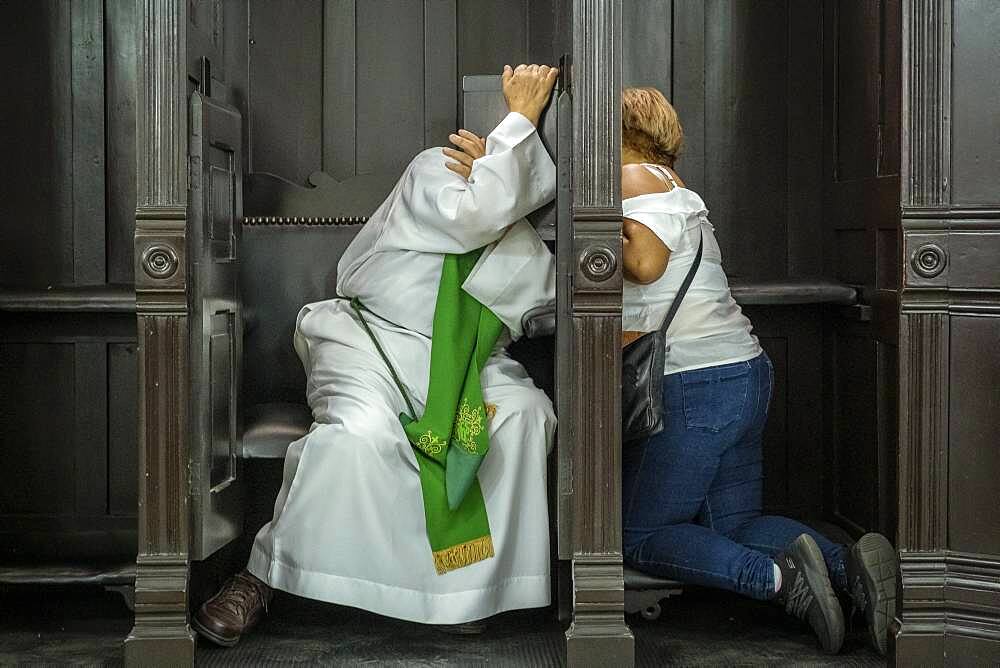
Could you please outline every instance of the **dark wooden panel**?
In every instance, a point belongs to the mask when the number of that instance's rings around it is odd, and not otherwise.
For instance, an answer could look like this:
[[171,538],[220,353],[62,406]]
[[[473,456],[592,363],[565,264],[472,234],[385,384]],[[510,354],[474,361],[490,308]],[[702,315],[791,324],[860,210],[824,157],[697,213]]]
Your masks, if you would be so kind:
[[717,229],[727,270],[733,276],[759,279],[785,276],[787,263],[786,218],[787,185],[784,179],[772,177],[786,172],[788,129],[787,91],[788,69],[788,18],[786,2],[733,2],[714,0],[705,4],[705,65],[706,181],[703,194]]
[[[762,337],[759,341],[773,363],[774,373],[772,392],[763,444],[763,464],[764,468],[763,503],[766,512],[784,514],[788,509],[788,464],[789,453],[788,420],[788,394],[790,375],[795,371],[789,368],[788,339],[784,337]],[[811,444],[796,444],[796,448],[811,447]]]
[[882,98],[880,102],[880,136],[879,175],[899,174],[901,166],[901,105],[902,101],[901,88],[902,33],[901,29],[902,17],[902,0],[882,0],[882,30],[881,51],[882,73]]
[[106,173],[107,213],[106,217],[107,277],[110,283],[128,284],[134,280],[133,238],[135,221],[136,195],[135,187],[136,171],[135,155],[136,47],[136,35],[135,2],[108,2],[105,6],[105,75]]
[[[822,275],[822,226],[824,213],[822,203],[823,147],[822,118],[823,93],[822,76],[822,3],[793,1],[788,3],[788,16],[787,163],[785,174],[787,186],[786,204],[787,270],[790,277]],[[772,164],[769,156],[761,156],[761,162]]]
[[534,63],[540,63],[554,65],[558,64],[560,56],[564,53],[561,41],[565,36],[565,31],[559,31],[558,0],[527,0],[527,61]]
[[833,471],[834,491],[833,508],[836,518],[856,530],[871,530],[877,527],[878,473],[877,426],[875,408],[876,386],[876,358],[875,343],[862,327],[847,323],[839,327],[834,335],[835,346],[834,371],[836,382],[834,405]]
[[622,55],[622,87],[639,86],[652,86],[660,90],[669,100],[672,96],[672,0],[633,0],[622,4],[622,28],[623,32]]
[[5,465],[0,471],[0,506],[5,514],[72,514],[76,506],[76,485],[75,418],[74,345],[68,344],[0,342],[0,393],[5,399],[0,406],[0,438],[5,456]]
[[356,64],[356,0],[327,0],[324,12],[324,40],[331,45],[323,52],[323,170],[338,180],[344,180],[356,174],[356,137],[357,133],[356,110],[357,83]]
[[[3,117],[6,128],[17,128],[16,132],[0,132],[0,152],[5,157],[0,164],[0,179],[4,184],[4,214],[0,223],[0,284],[43,286],[72,282],[74,269],[73,248],[73,203],[72,8],[70,3],[50,2],[0,3],[0,24],[5,26],[4,39],[0,40],[0,60],[11,65],[5,69],[5,83],[9,99],[4,105]],[[22,96],[21,103],[14,103],[13,94]]]
[[1000,105],[1000,47],[997,37],[1000,32],[1000,4],[992,0],[965,0],[955,3],[953,13],[952,94],[955,101],[951,108],[952,152],[962,158],[952,161],[952,202],[964,204],[997,204],[1000,200],[997,185],[1000,180],[1000,117],[995,111]]
[[[291,3],[250,0],[250,84],[252,92],[252,112],[249,119],[251,141],[248,162],[251,171],[273,173],[297,183],[305,183],[308,175],[322,167],[323,97],[323,4],[321,0],[306,0]],[[372,35],[378,45],[386,36]]]
[[836,3],[836,43],[837,53],[836,76],[836,180],[844,181],[877,175],[877,169],[880,83],[881,29],[880,0],[854,0]]
[[72,146],[73,160],[72,164],[74,276],[74,283],[89,285],[106,283],[105,212],[105,115],[104,0],[80,0],[72,3]]
[[457,14],[458,76],[499,73],[505,64],[515,65],[526,61],[528,56],[528,29],[526,21],[528,15],[525,0],[459,0]]
[[107,449],[110,465],[108,469],[108,513],[112,515],[135,516],[137,511],[138,463],[137,434],[137,352],[135,343],[108,344],[108,400],[109,424]]
[[423,36],[424,66],[423,97],[424,147],[449,145],[448,135],[456,131],[456,116],[460,103],[459,99],[461,84],[457,77],[457,9],[455,0],[424,0],[424,32]]
[[424,126],[423,119],[424,93],[423,72],[424,50],[423,5],[416,2],[399,3],[392,0],[365,0],[363,11],[357,13],[356,49],[358,86],[357,95],[357,119],[356,169],[358,174],[400,173],[407,162],[424,147]]
[[998,529],[997,482],[1000,478],[1000,450],[997,436],[1000,431],[1000,356],[996,353],[1000,345],[1000,317],[951,316],[951,362],[949,376],[951,386],[962,390],[950,393],[949,410],[948,471],[949,489],[959,491],[950,495],[948,509],[949,545],[951,549],[984,554],[1000,554],[1000,533]]
[[745,313],[754,325],[754,331],[772,361],[775,376],[764,439],[764,505],[766,511],[800,517],[819,517],[822,512],[822,493],[824,450],[824,427],[823,404],[828,390],[823,375],[823,308],[815,305],[773,306],[756,305],[746,308]]
[[77,342],[74,357],[74,385],[73,402],[75,414],[72,436],[75,446],[72,453],[64,453],[75,460],[76,512],[83,515],[100,515],[107,512],[108,466],[108,366],[106,342]]
[[878,521],[877,530],[893,539],[897,534],[898,514],[897,475],[899,431],[898,380],[899,374],[898,347],[895,338],[891,344],[876,341],[877,368],[876,372],[877,386],[876,409],[877,431],[877,453]]
[[705,68],[706,51],[705,34],[705,5],[703,0],[673,0],[673,47],[672,102],[680,118],[685,134],[683,151],[677,165],[687,185],[698,192],[704,193],[707,184],[705,169],[706,152],[705,85],[706,81]]

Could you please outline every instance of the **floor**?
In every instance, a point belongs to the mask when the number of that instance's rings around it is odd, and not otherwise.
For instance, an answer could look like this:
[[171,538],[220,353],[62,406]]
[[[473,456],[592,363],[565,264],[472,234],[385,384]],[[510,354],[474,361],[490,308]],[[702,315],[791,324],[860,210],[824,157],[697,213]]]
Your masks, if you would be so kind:
[[[267,620],[235,648],[226,650],[199,641],[195,662],[204,666],[290,665],[441,666],[560,666],[564,645],[561,627],[550,610],[518,611],[495,618],[481,636],[455,636],[357,610],[324,604],[278,593]],[[832,657],[821,654],[808,630],[788,620],[780,609],[719,592],[697,591],[666,602],[659,620],[630,619],[636,638],[637,666],[872,666],[884,663],[866,646],[860,628],[850,634],[840,655]],[[47,665],[60,664],[113,666],[122,664],[121,642],[131,627],[131,618],[120,597],[96,588],[45,588],[0,590],[0,665]]]

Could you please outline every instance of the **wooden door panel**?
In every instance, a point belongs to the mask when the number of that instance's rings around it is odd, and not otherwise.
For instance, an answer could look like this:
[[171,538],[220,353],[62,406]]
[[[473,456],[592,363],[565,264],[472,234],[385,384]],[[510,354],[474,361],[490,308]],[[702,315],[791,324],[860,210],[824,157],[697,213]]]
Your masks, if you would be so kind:
[[243,515],[243,481],[239,471],[240,433],[239,395],[242,354],[242,312],[237,283],[238,274],[237,237],[242,217],[243,171],[242,167],[241,116],[237,109],[196,92],[191,97],[191,121],[190,160],[191,168],[189,258],[190,266],[189,283],[191,310],[191,419],[190,460],[193,527],[191,553],[194,559],[206,558],[242,533]]
[[888,170],[899,162],[887,153],[898,144],[885,139],[898,128],[899,90],[898,60],[885,55],[899,49],[898,3],[891,0],[860,0],[856,2],[826,2],[824,8],[825,88],[828,98],[825,108],[825,165],[824,208],[827,273],[860,289],[861,305],[831,314],[833,344],[826,352],[834,379],[829,437],[830,448],[826,506],[836,519],[857,533],[875,530],[892,535],[894,490],[885,488],[895,480],[880,470],[879,464],[894,461],[896,444],[893,430],[884,428],[886,418],[895,414],[896,384],[893,374],[898,316],[898,269],[895,263],[899,255],[899,174]]

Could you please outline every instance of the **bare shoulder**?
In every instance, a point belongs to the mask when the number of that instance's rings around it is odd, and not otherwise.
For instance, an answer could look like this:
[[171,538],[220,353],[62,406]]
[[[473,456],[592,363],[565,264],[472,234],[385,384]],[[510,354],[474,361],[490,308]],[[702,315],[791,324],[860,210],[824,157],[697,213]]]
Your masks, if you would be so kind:
[[666,192],[668,189],[661,179],[653,174],[646,168],[639,164],[632,164],[622,165],[622,198],[625,199],[645,194]]

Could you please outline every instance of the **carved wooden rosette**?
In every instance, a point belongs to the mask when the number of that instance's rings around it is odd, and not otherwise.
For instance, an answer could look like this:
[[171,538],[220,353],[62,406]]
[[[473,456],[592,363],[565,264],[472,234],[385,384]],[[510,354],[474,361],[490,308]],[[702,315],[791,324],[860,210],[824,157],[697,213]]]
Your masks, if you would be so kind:
[[621,546],[621,420],[620,411],[622,274],[621,269],[620,132],[621,9],[619,0],[576,0],[573,4],[573,55],[571,80],[573,104],[572,237],[573,259],[570,301],[574,393],[571,414],[574,432],[572,469],[573,621],[567,633],[567,657],[569,665],[633,665],[634,657],[633,637],[624,622],[624,589]]
[[126,665],[181,665],[193,663],[194,641],[187,617],[189,523],[187,497],[188,308],[186,298],[187,135],[185,56],[186,3],[182,0],[138,0],[140,30],[136,116],[137,170],[137,203],[135,237],[135,272],[139,359],[138,404],[139,492],[135,624],[125,643]]

